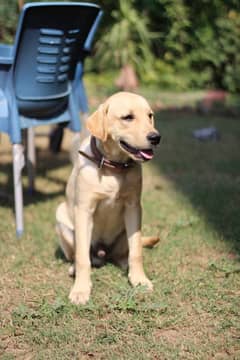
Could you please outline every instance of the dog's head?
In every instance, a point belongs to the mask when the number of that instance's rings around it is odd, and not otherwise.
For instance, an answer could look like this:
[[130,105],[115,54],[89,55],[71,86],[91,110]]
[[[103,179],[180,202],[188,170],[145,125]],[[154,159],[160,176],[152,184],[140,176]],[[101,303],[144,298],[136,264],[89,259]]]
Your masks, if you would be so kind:
[[160,133],[155,129],[153,112],[145,99],[141,96],[127,92],[119,92],[107,99],[105,103],[101,104],[97,110],[87,119],[87,127],[91,134],[105,143],[109,139],[113,140],[123,152],[127,153],[133,160],[142,161],[150,160],[153,156],[153,148],[160,143]]

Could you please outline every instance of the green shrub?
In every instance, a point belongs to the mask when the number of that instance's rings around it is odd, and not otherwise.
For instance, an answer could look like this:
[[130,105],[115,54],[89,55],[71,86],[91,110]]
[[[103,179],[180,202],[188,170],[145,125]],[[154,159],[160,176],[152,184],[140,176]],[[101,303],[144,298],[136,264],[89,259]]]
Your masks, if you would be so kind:
[[116,9],[111,12],[113,22],[106,32],[103,33],[100,39],[97,43],[97,51],[96,55],[98,60],[99,67],[105,69],[109,67],[114,68],[120,68],[126,65],[132,65],[137,70],[140,77],[142,73],[151,69],[153,59],[153,55],[151,51],[151,41],[157,35],[149,32],[149,20],[147,16],[142,16],[134,7],[133,0],[119,0]]
[[18,18],[18,2],[15,0],[8,0],[7,2],[3,0],[0,0],[0,41],[4,43],[12,43],[15,34]]

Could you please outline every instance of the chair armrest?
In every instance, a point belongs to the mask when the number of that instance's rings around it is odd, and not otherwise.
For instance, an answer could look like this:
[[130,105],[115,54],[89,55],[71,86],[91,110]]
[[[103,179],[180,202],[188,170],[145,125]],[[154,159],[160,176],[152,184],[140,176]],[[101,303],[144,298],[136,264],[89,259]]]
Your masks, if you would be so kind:
[[[0,89],[4,89],[6,85],[9,72],[13,63],[13,46],[11,45],[1,44],[0,42]],[[2,110],[1,112],[0,111],[2,117]]]
[[11,65],[13,62],[13,45],[9,45],[3,44],[0,43],[0,64],[4,64],[9,65],[7,64]]
[[100,11],[89,33],[86,40],[85,41],[84,45],[84,49],[87,55],[88,54],[91,52],[92,44],[95,34],[99,25],[101,19],[103,15],[103,11]]
[[1,89],[0,87],[0,118],[7,118],[8,116],[8,106],[7,99],[4,93]]

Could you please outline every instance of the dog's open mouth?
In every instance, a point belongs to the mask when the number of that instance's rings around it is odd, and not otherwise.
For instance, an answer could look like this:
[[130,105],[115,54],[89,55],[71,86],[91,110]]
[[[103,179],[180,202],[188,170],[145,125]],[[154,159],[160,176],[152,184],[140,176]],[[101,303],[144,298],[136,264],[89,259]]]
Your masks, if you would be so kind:
[[154,155],[153,151],[151,148],[147,149],[141,149],[134,147],[130,145],[126,142],[122,140],[119,141],[120,145],[122,148],[123,149],[134,156],[135,158],[140,160],[147,161],[152,159]]

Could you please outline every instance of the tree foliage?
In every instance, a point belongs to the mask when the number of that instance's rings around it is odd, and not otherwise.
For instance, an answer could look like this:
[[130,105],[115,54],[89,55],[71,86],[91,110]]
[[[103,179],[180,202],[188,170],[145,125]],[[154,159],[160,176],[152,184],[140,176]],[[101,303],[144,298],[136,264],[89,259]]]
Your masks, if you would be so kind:
[[119,8],[111,11],[111,15],[114,21],[109,30],[104,33],[97,44],[97,56],[99,60],[99,65],[104,67],[113,66],[120,68],[129,64],[135,67],[139,73],[149,71],[151,66],[153,65],[153,55],[151,46],[151,42],[155,35],[149,30],[149,18],[139,13],[133,5],[133,1],[129,0],[119,0]]
[[[240,92],[240,0],[132,0],[128,1],[138,14],[140,23],[143,17],[147,19],[146,24],[148,34],[157,33],[159,37],[149,38],[148,46],[150,46],[154,57],[154,65],[142,71],[144,65],[138,66],[139,74],[143,80],[170,87],[182,89],[193,87],[212,87],[225,89],[234,92]],[[119,15],[118,20],[122,17],[120,9],[113,0],[102,1],[102,5],[106,8],[108,15],[102,25],[102,33],[110,33],[117,20],[111,15],[113,11]],[[115,46],[119,45],[119,50],[128,49],[128,42],[123,45],[116,41]],[[139,53],[138,62],[145,63],[146,59]],[[132,34],[136,30],[131,26]],[[138,38],[136,46],[140,46]],[[112,54],[111,45],[108,50]],[[112,66],[115,59],[112,56]],[[99,41],[102,41],[101,35]],[[104,64],[104,56],[102,59]]]
[[0,0],[0,40],[1,42],[10,43],[14,40],[13,39],[15,33],[18,16],[18,2],[15,0],[8,0],[6,3],[4,0]]

